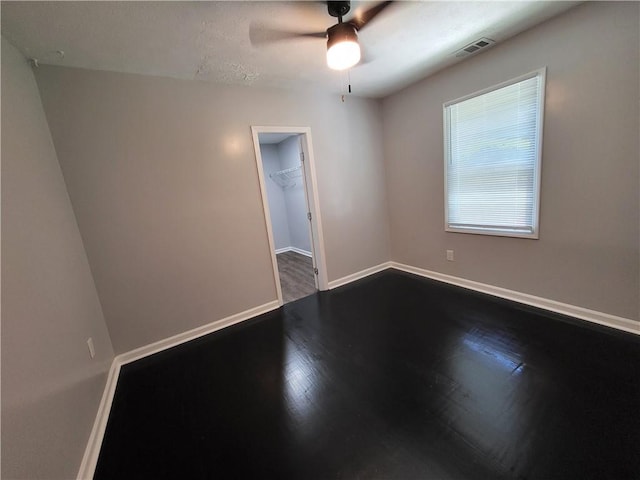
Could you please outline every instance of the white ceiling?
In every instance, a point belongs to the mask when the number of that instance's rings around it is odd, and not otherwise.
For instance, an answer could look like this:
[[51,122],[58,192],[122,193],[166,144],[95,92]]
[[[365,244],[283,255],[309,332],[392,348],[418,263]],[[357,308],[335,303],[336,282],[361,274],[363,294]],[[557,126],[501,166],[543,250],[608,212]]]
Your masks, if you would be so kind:
[[[2,1],[1,33],[29,58],[37,58],[40,63],[265,87],[300,88],[319,88],[333,92],[345,92],[348,82],[348,74],[329,70],[325,62],[326,42],[321,39],[295,39],[257,48],[250,43],[249,27],[259,25],[298,31],[323,31],[337,21],[327,13],[325,3],[316,1],[288,2],[237,1],[219,2],[12,2]],[[354,67],[349,73],[354,95],[382,97],[461,59],[454,55],[458,50],[481,37],[488,37],[498,43],[573,6],[579,2],[529,1],[504,2],[400,1],[391,6],[358,34],[368,63]],[[353,1],[351,14],[377,3]]]

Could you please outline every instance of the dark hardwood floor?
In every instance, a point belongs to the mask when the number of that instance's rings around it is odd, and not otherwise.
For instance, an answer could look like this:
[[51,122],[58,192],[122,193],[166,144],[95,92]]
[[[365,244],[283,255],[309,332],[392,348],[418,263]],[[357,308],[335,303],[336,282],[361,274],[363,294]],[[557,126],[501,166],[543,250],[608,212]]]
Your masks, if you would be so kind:
[[640,337],[390,270],[332,291],[317,293],[287,305],[278,310],[122,367],[95,477],[99,479],[209,479],[217,478],[330,479],[639,479],[640,473]]
[[277,259],[281,288],[283,296],[284,303],[288,303],[316,292],[315,281],[313,269],[312,259],[296,252],[288,251],[276,255]]

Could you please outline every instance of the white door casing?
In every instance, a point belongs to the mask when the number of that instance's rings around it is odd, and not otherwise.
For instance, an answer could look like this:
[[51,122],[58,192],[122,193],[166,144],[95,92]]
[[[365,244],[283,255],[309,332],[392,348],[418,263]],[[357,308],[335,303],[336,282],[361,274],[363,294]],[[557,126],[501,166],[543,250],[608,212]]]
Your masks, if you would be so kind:
[[265,182],[265,178],[260,148],[259,133],[284,133],[299,134],[303,159],[303,174],[305,194],[308,210],[311,214],[310,227],[313,265],[318,271],[316,278],[316,285],[319,290],[328,290],[328,282],[321,216],[313,151],[311,132],[310,127],[292,127],[252,126],[251,128],[254,146],[256,163],[258,174],[266,227],[270,251],[278,301],[279,305],[283,305],[283,299],[279,277],[273,232]]

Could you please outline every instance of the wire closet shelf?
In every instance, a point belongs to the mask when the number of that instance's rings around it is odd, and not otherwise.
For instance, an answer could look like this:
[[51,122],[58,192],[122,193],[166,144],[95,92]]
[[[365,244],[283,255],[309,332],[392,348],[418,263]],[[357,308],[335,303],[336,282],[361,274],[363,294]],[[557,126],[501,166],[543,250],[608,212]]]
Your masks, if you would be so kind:
[[291,188],[295,186],[298,179],[302,177],[302,164],[294,167],[274,172],[269,175],[270,178],[283,189]]

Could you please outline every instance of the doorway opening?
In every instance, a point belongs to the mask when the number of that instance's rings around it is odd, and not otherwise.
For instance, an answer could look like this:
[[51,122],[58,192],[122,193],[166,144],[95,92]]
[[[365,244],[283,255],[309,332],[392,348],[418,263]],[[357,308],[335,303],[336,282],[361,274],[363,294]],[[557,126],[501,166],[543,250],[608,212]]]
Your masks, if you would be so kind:
[[281,305],[328,288],[327,282],[323,241],[310,129],[306,127],[252,127],[252,131],[264,211],[278,300]]

